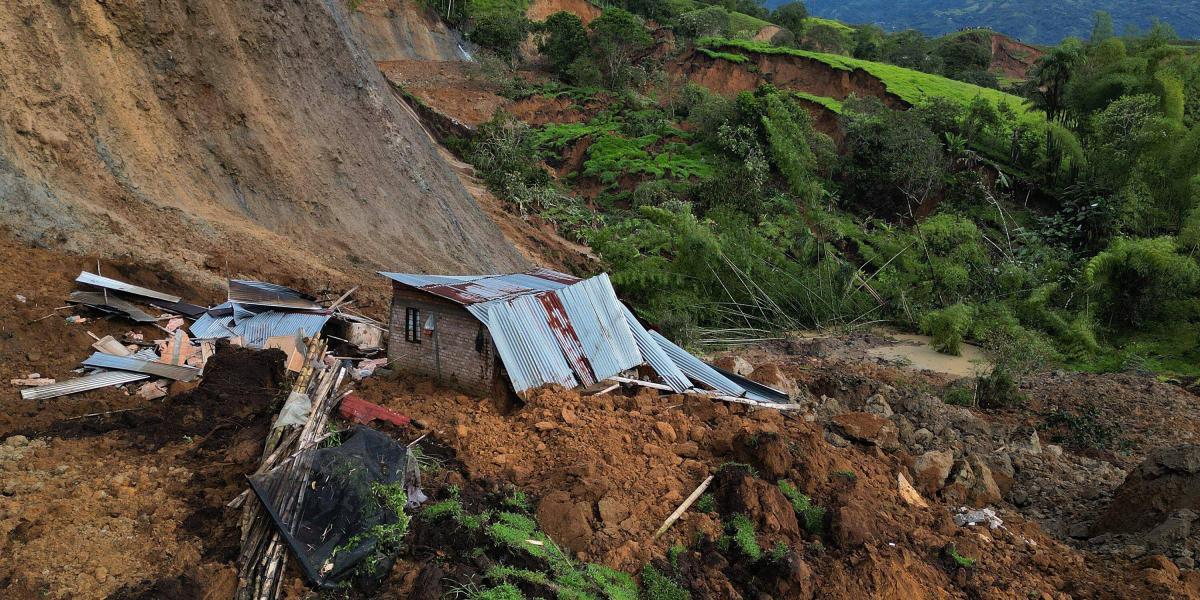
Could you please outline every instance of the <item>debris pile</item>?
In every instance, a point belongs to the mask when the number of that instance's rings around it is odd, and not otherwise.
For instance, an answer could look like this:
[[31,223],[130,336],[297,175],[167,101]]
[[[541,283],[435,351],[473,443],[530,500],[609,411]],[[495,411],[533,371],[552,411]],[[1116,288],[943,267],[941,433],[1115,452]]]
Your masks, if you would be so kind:
[[111,335],[100,337],[88,331],[94,352],[80,362],[79,377],[61,381],[34,373],[10,380],[11,385],[22,387],[21,398],[28,400],[43,400],[111,386],[130,386],[126,392],[150,400],[165,397],[172,382],[192,382],[202,375],[204,367],[215,351],[218,339],[253,349],[279,349],[288,355],[287,368],[300,373],[306,356],[306,340],[329,328],[345,333],[346,338],[331,338],[343,342],[344,353],[330,362],[346,362],[355,380],[370,375],[387,361],[373,357],[383,350],[386,328],[377,321],[351,311],[347,300],[356,287],[325,306],[313,297],[284,286],[254,280],[229,280],[228,301],[208,308],[183,301],[180,297],[84,271],[75,280],[85,288],[70,293],[68,305],[55,310],[74,309],[80,312],[65,317],[68,324],[85,324],[94,319],[120,318],[156,332],[163,337],[149,342],[141,331],[127,331],[119,340]]

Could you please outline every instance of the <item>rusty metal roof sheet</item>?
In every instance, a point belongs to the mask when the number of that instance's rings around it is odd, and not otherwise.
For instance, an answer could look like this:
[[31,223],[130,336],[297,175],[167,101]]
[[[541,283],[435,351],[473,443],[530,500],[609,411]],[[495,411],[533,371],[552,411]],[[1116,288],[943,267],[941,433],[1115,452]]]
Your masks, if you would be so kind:
[[622,313],[622,308],[606,274],[559,289],[470,305],[466,308],[488,327],[499,354],[516,392],[552,383],[570,387],[592,384],[644,363],[637,343]]
[[541,268],[523,273],[492,275],[473,275],[451,276],[380,272],[380,274],[400,283],[447,299],[465,306],[542,292],[555,290],[580,282],[579,278],[548,269]]
[[77,277],[76,282],[144,297],[172,303],[177,303],[181,301],[180,297],[163,293],[99,275],[84,271]]
[[291,288],[270,283],[251,280],[229,280],[228,300],[233,303],[284,308],[296,310],[321,310],[325,308],[315,302],[315,299]]
[[118,356],[96,352],[82,363],[86,366],[147,374],[182,381],[190,381],[198,375],[201,370],[193,367],[169,364],[127,356]]

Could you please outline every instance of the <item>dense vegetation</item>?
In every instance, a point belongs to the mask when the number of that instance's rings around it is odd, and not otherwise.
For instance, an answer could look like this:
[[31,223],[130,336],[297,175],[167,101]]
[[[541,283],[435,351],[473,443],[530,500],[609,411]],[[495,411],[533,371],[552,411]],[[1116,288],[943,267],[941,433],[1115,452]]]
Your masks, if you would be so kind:
[[[1031,0],[808,0],[809,7],[814,14],[851,23],[877,23],[890,30],[916,29],[930,35],[941,35],[965,28],[987,27],[1036,43],[1057,43],[1070,36],[1081,37],[1088,35],[1091,30],[1093,13],[1103,11],[1113,15],[1119,33],[1129,26],[1144,30],[1150,26],[1154,18],[1162,18],[1186,37],[1200,37],[1200,5],[1190,0],[1148,0],[1140,2],[1122,2],[1115,0],[1059,0],[1052,2]],[[778,0],[768,0],[769,6]]]
[[[574,99],[586,119],[533,127],[500,113],[459,147],[497,193],[523,214],[540,216],[591,247],[602,258],[620,292],[644,317],[686,344],[702,344],[774,337],[790,329],[887,323],[931,334],[942,351],[954,353],[966,339],[983,345],[999,360],[1000,372],[978,386],[995,406],[1016,398],[1010,375],[1056,362],[1100,370],[1135,368],[1198,374],[1200,298],[1200,67],[1163,26],[1137,36],[1118,37],[1101,17],[1090,40],[1069,40],[1049,51],[1012,94],[930,74],[984,63],[966,35],[931,41],[911,32],[897,35],[815,21],[794,4],[769,12],[743,2],[707,5],[632,3],[609,9],[588,25],[564,12],[521,28],[533,34],[551,79],[535,84],[509,77],[513,98],[539,94]],[[693,46],[707,56],[752,68],[754,54],[795,56],[872,74],[912,108],[896,111],[873,97],[836,100],[766,86],[728,98],[666,76],[664,62]],[[791,34],[767,44],[729,32],[733,13],[787,25]],[[805,49],[804,35],[816,27],[835,29],[851,48],[842,54]],[[839,114],[839,144],[814,128],[810,110],[815,103]],[[680,47],[662,49],[644,25],[647,16],[674,28]],[[582,164],[557,179],[543,165],[562,166],[573,148]]]

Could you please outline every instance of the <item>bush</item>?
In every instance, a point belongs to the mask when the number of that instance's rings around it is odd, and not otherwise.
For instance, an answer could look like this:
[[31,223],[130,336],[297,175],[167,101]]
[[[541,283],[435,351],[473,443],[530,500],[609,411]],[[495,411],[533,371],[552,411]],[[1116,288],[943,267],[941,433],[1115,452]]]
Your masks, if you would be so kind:
[[482,15],[474,19],[469,35],[470,40],[484,47],[492,49],[509,58],[514,57],[520,44],[530,31],[530,21],[521,14],[510,14],[498,12]]
[[1167,237],[1136,239],[1118,238],[1104,251],[1092,258],[1084,268],[1084,280],[1093,296],[1101,314],[1114,324],[1136,327],[1165,319],[1179,302],[1192,298],[1200,285],[1200,265],[1191,257],[1179,254],[1174,241]]
[[975,398],[979,406],[983,408],[1009,408],[1025,404],[1027,398],[1019,391],[1011,374],[1005,369],[997,367],[990,374],[977,378]]
[[975,315],[975,310],[972,306],[959,303],[944,309],[931,311],[922,318],[920,323],[922,331],[933,337],[933,346],[939,352],[955,355],[960,355],[960,347],[965,335],[969,331]]
[[536,28],[544,34],[538,45],[538,51],[549,59],[554,69],[560,76],[567,75],[571,66],[579,57],[588,54],[589,44],[586,31],[580,18],[572,13],[560,11],[551,15]]
[[694,39],[707,36],[728,36],[730,25],[730,14],[723,8],[715,5],[704,8],[685,13],[679,16],[675,29],[676,33],[681,37],[687,39]]

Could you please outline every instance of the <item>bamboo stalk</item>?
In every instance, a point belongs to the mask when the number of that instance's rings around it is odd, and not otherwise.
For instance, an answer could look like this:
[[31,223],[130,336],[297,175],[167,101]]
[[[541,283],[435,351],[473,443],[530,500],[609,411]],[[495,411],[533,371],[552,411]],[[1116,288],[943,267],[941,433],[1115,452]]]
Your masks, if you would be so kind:
[[652,541],[663,535],[703,493],[711,483],[715,476],[710,475],[703,481],[665,521],[652,537]]

